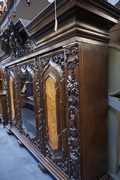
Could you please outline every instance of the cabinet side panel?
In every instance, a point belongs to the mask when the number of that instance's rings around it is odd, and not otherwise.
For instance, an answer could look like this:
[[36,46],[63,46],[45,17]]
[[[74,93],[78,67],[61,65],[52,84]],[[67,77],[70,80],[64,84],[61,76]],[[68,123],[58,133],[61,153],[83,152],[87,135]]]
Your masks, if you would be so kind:
[[83,88],[82,86],[83,92],[82,98],[83,108],[83,117],[82,121],[84,121],[84,150],[85,156],[84,163],[85,173],[84,171],[85,176],[85,180],[94,180],[99,179],[107,173],[107,123],[108,125],[107,118],[107,111],[108,113],[107,106],[107,47],[92,45],[87,44],[83,44],[82,75],[82,82]]

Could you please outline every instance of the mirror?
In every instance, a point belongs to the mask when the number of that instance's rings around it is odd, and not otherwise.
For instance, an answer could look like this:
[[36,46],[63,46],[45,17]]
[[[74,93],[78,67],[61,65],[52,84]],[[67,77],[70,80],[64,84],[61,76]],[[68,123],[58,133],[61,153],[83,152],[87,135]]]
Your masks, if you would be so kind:
[[33,79],[31,71],[26,70],[25,72],[24,70],[20,76],[20,83],[21,93],[20,97],[21,103],[22,122],[22,127],[24,132],[27,138],[28,136],[30,139],[34,139],[32,138],[36,137],[36,125],[35,120],[34,105],[34,101],[33,84]]

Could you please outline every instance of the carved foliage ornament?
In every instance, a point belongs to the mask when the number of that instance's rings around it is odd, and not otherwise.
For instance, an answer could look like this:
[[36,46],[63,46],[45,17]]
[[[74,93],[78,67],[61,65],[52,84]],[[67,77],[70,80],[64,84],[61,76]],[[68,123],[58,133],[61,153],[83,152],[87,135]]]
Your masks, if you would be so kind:
[[51,64],[54,68],[55,69],[59,69],[57,70],[63,74],[64,72],[64,54],[61,52],[50,56],[49,56],[42,58],[41,57],[41,61],[42,75],[44,73],[49,66]]
[[20,104],[19,94],[18,91],[19,93],[19,88],[17,80],[17,71],[18,73],[17,68],[15,65],[14,69],[12,68],[10,68],[10,71],[14,74],[14,78],[13,82],[14,86],[14,98],[15,102],[14,100],[15,104],[15,110],[16,114],[15,112],[16,115],[13,123],[18,130],[21,131],[21,123],[22,123],[21,119]]
[[37,103],[38,120],[39,132],[39,147],[41,151],[42,154],[45,154],[44,147],[43,132],[43,108],[41,108],[41,103],[40,99],[41,99],[40,89],[39,76],[38,62],[36,59],[35,64],[35,75],[36,89]]
[[11,52],[12,50],[11,54],[11,58],[14,57],[20,57],[34,50],[33,41],[29,40],[28,42],[24,42],[24,41],[17,30],[14,24],[12,23],[14,22],[10,22],[8,26],[7,26],[5,30],[2,34],[1,36],[2,42],[3,40],[5,44],[10,46]]
[[75,179],[81,180],[80,161],[80,138],[78,126],[79,112],[78,108],[79,96],[78,87],[78,83],[76,79],[75,70],[79,64],[78,63],[78,46],[76,43],[75,45],[68,47],[65,50],[65,56],[66,68],[68,73],[67,80],[66,88],[67,98],[68,106],[67,104],[68,112],[68,137],[69,155],[69,174],[70,180],[77,180]]
[[10,107],[9,94],[9,86],[8,88],[9,81],[8,83],[9,79],[8,81],[9,74],[9,70],[6,68],[4,70],[4,74],[3,72],[4,76],[4,88],[6,92],[6,98],[7,110],[8,118],[8,122],[10,125],[11,127],[11,120]]

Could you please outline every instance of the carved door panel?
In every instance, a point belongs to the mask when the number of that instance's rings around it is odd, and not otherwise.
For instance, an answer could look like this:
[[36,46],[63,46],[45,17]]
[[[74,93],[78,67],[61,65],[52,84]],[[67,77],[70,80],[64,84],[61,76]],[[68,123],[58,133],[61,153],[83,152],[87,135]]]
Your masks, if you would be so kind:
[[16,103],[16,81],[15,66],[11,66],[13,67],[9,67],[8,69],[6,68],[4,72],[5,80],[6,91],[7,101],[7,112],[9,112],[8,115],[9,123],[10,125],[15,124],[17,117],[17,111],[15,110],[17,110],[16,106],[17,108]]
[[[42,86],[42,95],[43,99],[42,103],[44,111],[45,131],[45,138],[46,144],[45,155],[48,157],[58,165],[58,163],[60,167],[62,165],[58,162],[64,159],[65,160],[67,152],[67,144],[66,146],[67,140],[67,135],[66,120],[65,113],[66,115],[65,109],[66,111],[65,103],[66,99],[65,92],[65,84],[64,63],[64,56],[62,52],[59,52],[53,55],[49,55],[45,57],[41,57],[40,59],[41,79],[43,79]],[[64,170],[64,165],[65,161],[63,163],[63,168]]]

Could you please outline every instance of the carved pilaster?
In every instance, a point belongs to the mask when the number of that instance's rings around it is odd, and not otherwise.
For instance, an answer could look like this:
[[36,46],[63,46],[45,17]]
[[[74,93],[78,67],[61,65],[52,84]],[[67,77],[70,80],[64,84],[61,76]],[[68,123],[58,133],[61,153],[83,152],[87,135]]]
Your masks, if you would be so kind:
[[75,179],[81,180],[80,158],[80,142],[79,123],[79,99],[78,84],[76,76],[76,68],[77,68],[79,64],[78,63],[78,44],[76,44],[65,48],[65,54],[66,72],[66,80],[67,78],[66,87],[67,103],[67,107],[68,131],[68,135],[69,159],[69,176],[70,180],[77,180]]
[[4,81],[4,89],[6,92],[6,96],[7,110],[8,118],[8,122],[10,125],[11,127],[12,123],[12,122],[10,110],[10,104],[9,91],[9,78],[8,80],[9,75],[9,71],[6,67],[4,70],[4,75],[3,73],[4,77],[3,75]]
[[36,89],[37,103],[37,114],[38,122],[39,136],[39,140],[38,145],[39,143],[39,149],[40,149],[42,154],[45,154],[44,148],[44,144],[43,133],[44,132],[43,129],[43,108],[41,108],[41,99],[40,88],[39,75],[38,62],[39,61],[35,60],[35,75]]

